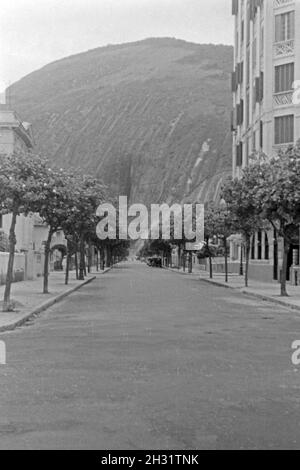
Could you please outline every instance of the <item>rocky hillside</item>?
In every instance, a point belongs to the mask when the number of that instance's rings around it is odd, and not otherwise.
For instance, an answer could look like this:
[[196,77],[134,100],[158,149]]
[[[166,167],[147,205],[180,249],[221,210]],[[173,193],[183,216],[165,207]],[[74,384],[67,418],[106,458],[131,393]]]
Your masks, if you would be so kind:
[[230,110],[231,106],[230,85],[230,72],[232,68],[232,48],[227,46],[197,45],[174,39],[149,39],[139,42],[96,49],[52,63],[20,80],[11,87],[12,104],[23,119],[33,123],[38,150],[60,165],[78,167],[97,175],[117,194],[128,195],[133,202],[148,203],[199,200],[209,200],[215,196],[225,175],[230,173],[231,161]]

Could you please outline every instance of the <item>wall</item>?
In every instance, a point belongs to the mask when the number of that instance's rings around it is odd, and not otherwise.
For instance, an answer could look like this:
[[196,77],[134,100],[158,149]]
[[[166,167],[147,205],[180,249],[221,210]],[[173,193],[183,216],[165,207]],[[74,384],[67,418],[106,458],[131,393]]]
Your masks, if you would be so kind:
[[[25,255],[16,253],[15,255],[14,270],[14,277],[15,281],[19,281],[24,280],[25,272]],[[0,252],[0,284],[4,284],[5,283],[7,267],[9,255],[9,253]]]
[[13,132],[9,129],[1,129],[0,148],[0,154],[8,154],[13,152],[14,141],[14,137]]
[[[252,261],[249,267],[249,278],[255,280],[263,282],[273,282],[273,267],[270,262],[258,262]],[[213,258],[213,273],[225,273],[225,263],[224,258]],[[240,270],[240,262],[228,262],[228,269],[229,273],[235,274],[239,274]],[[204,266],[205,270],[209,272],[209,259],[200,260],[202,266]],[[245,263],[243,263],[243,268],[245,268]]]
[[[16,231],[16,237],[17,241],[16,250],[19,251],[23,250],[28,251],[33,249],[33,242],[32,244],[33,236],[33,225],[34,221],[33,217],[28,216],[28,218],[22,215],[17,218]],[[8,236],[11,222],[11,215],[3,215],[3,219],[2,228]]]

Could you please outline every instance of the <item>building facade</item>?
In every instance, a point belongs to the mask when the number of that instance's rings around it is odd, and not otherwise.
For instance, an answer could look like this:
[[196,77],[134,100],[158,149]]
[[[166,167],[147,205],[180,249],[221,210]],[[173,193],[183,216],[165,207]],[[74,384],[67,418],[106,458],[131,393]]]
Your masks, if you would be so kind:
[[[32,215],[26,217],[22,215],[17,218],[16,231],[16,252],[14,270],[14,280],[33,279],[42,274],[42,253],[40,250],[36,251],[34,244],[35,234],[36,216]],[[16,113],[7,105],[1,103],[0,108],[0,155],[8,155],[14,153],[30,153],[34,146],[34,142],[31,125],[27,123],[22,122]],[[8,253],[3,250],[0,254],[0,284],[5,282],[8,258]],[[4,237],[8,238],[11,221],[11,214],[0,216],[0,230]]]
[[[270,156],[300,139],[300,94],[297,90],[300,86],[300,0],[232,0],[232,12],[235,18],[234,68],[232,76],[233,107],[232,118],[233,150],[233,177],[239,177],[243,168],[247,167],[251,154],[261,151]],[[250,275],[262,280],[277,280],[280,276],[279,268],[282,255],[282,242],[273,231],[257,233],[252,242]],[[238,262],[242,256],[242,244],[233,239],[231,243],[231,256],[233,262]],[[299,240],[295,240],[295,244],[291,249],[289,267],[294,263],[299,263]]]
[[[48,233],[48,228],[41,220],[37,213],[27,216],[20,215],[17,219],[16,230],[16,251],[14,267],[14,276],[15,280],[30,280],[42,276],[44,267],[44,248]],[[11,109],[9,105],[5,104],[0,104],[0,155],[8,155],[14,153],[30,153],[34,147],[34,142],[32,128],[29,123],[22,122],[16,112]],[[11,215],[8,214],[0,216],[0,241],[2,240],[0,248],[0,285],[5,282],[8,261],[7,244],[11,221]],[[56,264],[60,265],[66,253],[66,240],[62,231],[59,231],[54,234],[51,245],[50,266],[50,270],[54,270]]]

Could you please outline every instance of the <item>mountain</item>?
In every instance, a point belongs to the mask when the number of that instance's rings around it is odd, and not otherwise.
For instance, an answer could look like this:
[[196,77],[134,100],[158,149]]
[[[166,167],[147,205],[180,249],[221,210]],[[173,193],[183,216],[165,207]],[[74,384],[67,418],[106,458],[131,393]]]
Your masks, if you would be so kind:
[[231,107],[230,76],[233,52],[232,47],[219,45],[199,45],[170,38],[146,39],[133,43],[99,48],[54,62],[27,76],[11,86],[10,94],[12,104],[24,121],[32,122],[38,151],[49,156],[56,163],[63,167],[79,167],[86,172],[97,175],[118,195],[128,195],[131,201],[148,204],[162,202],[205,201],[215,197],[221,185],[222,179],[231,172],[231,152],[230,111]]

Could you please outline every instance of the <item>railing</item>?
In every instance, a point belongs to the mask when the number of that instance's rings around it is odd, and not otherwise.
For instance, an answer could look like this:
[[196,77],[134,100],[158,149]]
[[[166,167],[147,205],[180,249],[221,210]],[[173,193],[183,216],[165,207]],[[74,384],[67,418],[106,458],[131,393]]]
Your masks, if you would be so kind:
[[295,0],[274,0],[274,8],[277,8],[282,7],[286,5],[294,3]]
[[290,92],[283,92],[274,94],[273,99],[273,105],[276,107],[284,106],[293,104],[292,103],[293,95],[293,91],[288,91]]
[[274,54],[275,58],[279,58],[291,55],[293,55],[295,50],[295,43],[294,39],[293,39],[285,41],[274,43]]
[[274,156],[276,156],[281,152],[286,152],[289,148],[290,147],[294,145],[294,142],[289,142],[291,143],[281,144],[277,144],[273,145],[273,148]]

